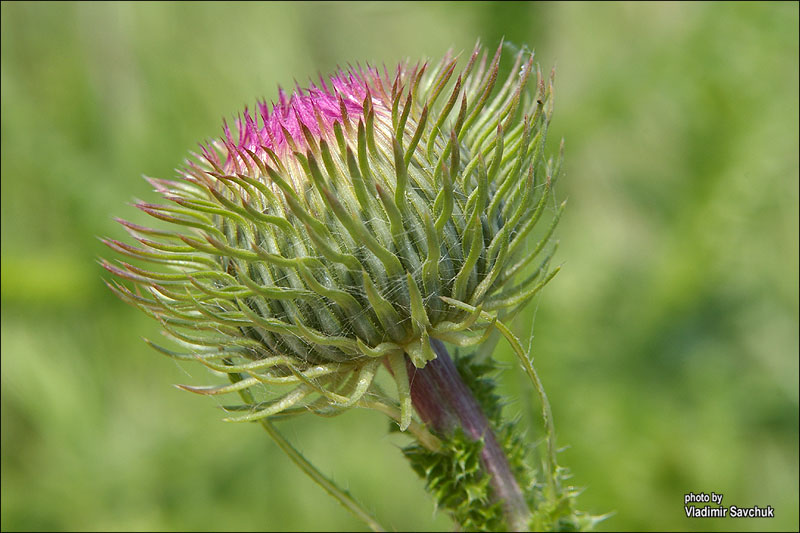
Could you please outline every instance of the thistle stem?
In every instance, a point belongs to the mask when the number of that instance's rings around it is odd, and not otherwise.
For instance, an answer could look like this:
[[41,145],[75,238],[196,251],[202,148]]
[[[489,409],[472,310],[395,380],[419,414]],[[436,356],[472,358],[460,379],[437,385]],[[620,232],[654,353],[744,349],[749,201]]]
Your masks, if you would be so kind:
[[[317,484],[357,518],[362,521],[374,532],[381,532],[386,531],[350,494],[324,475],[299,452],[272,424],[269,420],[262,418],[259,422],[271,438],[290,459],[294,463]],[[239,390],[240,395],[246,403],[251,405],[256,404],[250,389]],[[242,375],[237,373],[229,373],[228,377],[233,384],[242,379]]]
[[509,464],[490,427],[489,422],[472,393],[462,380],[444,344],[440,341],[431,338],[431,344],[437,356],[422,369],[417,369],[408,360],[410,386],[413,406],[424,422],[437,432],[447,435],[459,428],[470,438],[477,441],[483,438],[484,444],[481,454],[481,463],[487,474],[491,476],[490,483],[495,498],[502,502],[503,512],[509,529],[516,531],[527,531],[530,513],[519,485],[513,475]]

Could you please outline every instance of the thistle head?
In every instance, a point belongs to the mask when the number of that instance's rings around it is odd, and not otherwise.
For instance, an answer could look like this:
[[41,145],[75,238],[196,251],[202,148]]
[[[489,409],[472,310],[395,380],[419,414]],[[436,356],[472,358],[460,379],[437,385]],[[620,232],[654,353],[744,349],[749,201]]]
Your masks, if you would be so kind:
[[[212,370],[232,375],[232,385],[183,388],[205,394],[253,390],[245,412],[231,419],[248,420],[308,411],[329,416],[362,402],[380,366],[386,365],[397,383],[401,428],[409,425],[410,411],[406,357],[418,368],[434,358],[430,338],[467,346],[485,340],[495,320],[512,316],[553,276],[547,272],[547,245],[561,210],[552,215],[546,207],[561,164],[546,160],[543,150],[552,109],[552,85],[534,65],[532,53],[520,51],[506,80],[498,77],[502,46],[492,56],[480,47],[462,61],[449,55],[436,64],[399,65],[393,72],[369,67],[348,69],[288,95],[281,91],[276,104],[259,103],[255,112],[246,111],[220,139],[202,147],[174,181],[150,179],[167,204],[138,203],[138,207],[172,229],[152,228],[120,221],[139,244],[105,241],[113,250],[153,266],[103,262],[104,267],[123,281],[110,284],[118,295],[160,321],[166,334],[187,348],[181,353],[155,346],[172,357],[200,362]],[[544,214],[550,222],[533,231]],[[277,385],[291,386],[276,397]],[[541,239],[529,246],[532,232]]]

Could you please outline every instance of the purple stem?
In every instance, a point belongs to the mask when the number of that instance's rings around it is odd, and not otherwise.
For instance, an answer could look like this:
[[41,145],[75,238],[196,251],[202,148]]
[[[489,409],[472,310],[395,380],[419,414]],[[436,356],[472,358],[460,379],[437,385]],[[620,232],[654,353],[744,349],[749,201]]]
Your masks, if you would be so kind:
[[434,430],[445,435],[451,434],[459,426],[468,437],[474,440],[484,439],[484,446],[481,452],[481,462],[486,472],[491,476],[490,483],[495,498],[502,502],[504,514],[509,528],[513,530],[526,530],[528,526],[529,511],[521,490],[511,471],[510,466],[491,429],[488,421],[472,393],[462,380],[444,344],[440,341],[431,338],[431,344],[437,356],[422,369],[416,369],[407,358],[412,402],[416,411],[425,423]]

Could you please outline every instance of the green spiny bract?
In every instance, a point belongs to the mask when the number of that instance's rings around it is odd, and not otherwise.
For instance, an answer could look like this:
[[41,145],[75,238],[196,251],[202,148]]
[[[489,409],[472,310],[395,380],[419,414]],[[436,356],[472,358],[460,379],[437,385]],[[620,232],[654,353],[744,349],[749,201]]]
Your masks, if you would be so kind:
[[[447,55],[436,67],[400,65],[394,75],[369,67],[342,72],[287,97],[281,90],[278,104],[258,106],[261,122],[247,111],[237,121],[236,137],[225,125],[223,138],[203,147],[173,181],[149,179],[169,205],[137,204],[144,212],[170,224],[172,229],[152,228],[121,221],[139,245],[107,240],[112,250],[157,267],[103,261],[104,268],[135,286],[115,282],[110,286],[120,296],[160,321],[166,334],[187,348],[183,353],[153,345],[172,357],[200,362],[212,370],[242,376],[236,383],[211,387],[183,386],[200,394],[219,394],[250,389],[259,393],[256,403],[230,408],[246,412],[229,419],[243,421],[304,412],[330,416],[363,402],[378,369],[385,363],[397,383],[400,425],[405,430],[412,418],[405,356],[420,368],[434,357],[429,338],[467,347],[486,338],[494,322],[513,315],[556,273],[542,257],[564,205],[553,214],[547,206],[560,166],[543,156],[552,107],[552,81],[542,77],[529,52],[518,53],[507,79],[498,81],[502,45],[492,57],[477,47],[456,76],[457,59]],[[528,238],[544,215],[548,218],[537,244],[528,246]],[[264,386],[290,385],[285,395],[263,394]]]
[[432,452],[415,443],[402,449],[415,472],[425,481],[425,488],[433,497],[437,507],[446,510],[462,531],[503,531],[507,529],[503,515],[501,502],[493,501],[490,495],[489,477],[480,466],[480,453],[483,446],[482,440],[475,441],[466,436],[463,431],[459,428],[443,442],[442,451]]

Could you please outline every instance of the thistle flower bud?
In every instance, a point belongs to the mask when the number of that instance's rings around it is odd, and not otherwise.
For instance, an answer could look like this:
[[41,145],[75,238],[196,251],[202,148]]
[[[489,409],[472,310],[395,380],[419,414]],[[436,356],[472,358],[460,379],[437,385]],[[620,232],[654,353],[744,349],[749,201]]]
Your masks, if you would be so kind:
[[[361,403],[381,365],[386,365],[396,382],[403,430],[412,419],[406,356],[419,369],[435,358],[430,339],[468,346],[486,338],[494,321],[508,317],[526,303],[556,272],[545,275],[547,258],[534,269],[528,268],[546,247],[561,211],[555,213],[534,247],[527,241],[543,214],[561,163],[544,160],[543,150],[552,109],[552,85],[534,65],[532,53],[519,52],[507,80],[498,80],[502,45],[492,57],[477,46],[457,75],[457,59],[448,55],[435,66],[402,64],[392,73],[367,66],[348,69],[288,95],[280,91],[277,104],[259,103],[255,112],[245,111],[235,123],[236,135],[225,124],[222,138],[203,147],[173,181],[149,179],[168,204],[138,203],[138,208],[174,228],[168,231],[121,221],[139,245],[106,240],[114,251],[156,266],[147,268],[124,262],[101,264],[114,275],[133,283],[134,289],[119,281],[109,284],[118,295],[160,321],[167,335],[188,348],[183,354],[153,345],[172,357],[199,362],[215,371],[238,375],[234,383],[210,387],[182,386],[203,395],[252,389],[258,400],[230,419],[244,421],[302,412],[331,415]],[[291,388],[276,397],[273,391],[283,385]]]

